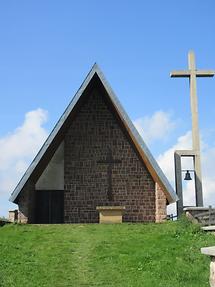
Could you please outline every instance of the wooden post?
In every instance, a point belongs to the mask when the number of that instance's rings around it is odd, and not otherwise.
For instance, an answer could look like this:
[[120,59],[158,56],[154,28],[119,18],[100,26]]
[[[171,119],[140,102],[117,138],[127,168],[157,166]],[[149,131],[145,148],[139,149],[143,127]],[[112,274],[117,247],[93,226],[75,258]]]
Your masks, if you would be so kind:
[[177,202],[177,216],[179,217],[183,212],[183,199],[182,186],[182,182],[181,165],[181,156],[176,152],[174,153],[175,171],[175,179],[176,193],[178,196],[179,200]]
[[211,218],[212,206],[210,204],[209,209],[209,227],[211,224]]

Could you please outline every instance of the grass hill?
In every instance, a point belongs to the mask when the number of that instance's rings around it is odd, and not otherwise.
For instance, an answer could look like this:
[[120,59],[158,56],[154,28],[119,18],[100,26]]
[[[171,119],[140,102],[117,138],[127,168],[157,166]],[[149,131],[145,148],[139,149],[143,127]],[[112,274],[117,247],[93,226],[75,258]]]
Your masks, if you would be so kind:
[[209,266],[210,259],[200,253],[200,247],[215,245],[215,239],[214,235],[204,233],[195,225],[190,224],[187,220],[183,219],[177,222],[169,222],[162,224],[134,224],[108,225],[91,224],[63,225],[7,225],[0,228],[0,287],[43,286],[72,286],[77,287],[86,286],[143,287],[180,287],[201,287],[208,286]]

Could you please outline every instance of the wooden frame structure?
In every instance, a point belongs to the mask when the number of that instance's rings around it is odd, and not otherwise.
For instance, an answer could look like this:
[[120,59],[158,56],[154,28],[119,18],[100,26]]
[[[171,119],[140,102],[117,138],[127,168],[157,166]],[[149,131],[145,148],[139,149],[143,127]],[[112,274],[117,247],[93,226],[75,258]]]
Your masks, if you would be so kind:
[[[195,169],[196,157],[198,156],[196,152],[192,150],[176,150],[174,154],[175,172],[175,177],[176,195],[177,193],[179,199],[177,202],[177,215],[180,216],[183,212],[184,205],[183,204],[183,196],[182,179],[181,157],[191,157],[193,158],[194,166],[194,170],[197,170]],[[196,206],[200,207],[203,206],[202,184],[202,183],[196,173],[195,171],[194,173],[195,187],[195,192]]]

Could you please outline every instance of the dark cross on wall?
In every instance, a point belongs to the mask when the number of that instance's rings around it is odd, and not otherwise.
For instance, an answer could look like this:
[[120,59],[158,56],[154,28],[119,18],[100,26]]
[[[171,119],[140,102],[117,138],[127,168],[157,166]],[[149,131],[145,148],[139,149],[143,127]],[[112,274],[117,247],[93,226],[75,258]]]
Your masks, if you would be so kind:
[[114,164],[122,163],[120,162],[122,161],[118,159],[114,159],[112,153],[111,149],[109,147],[106,160],[101,160],[96,162],[100,164],[105,164],[109,165],[107,167],[108,185],[108,191],[107,196],[109,201],[112,201],[113,199],[112,181],[112,171]]

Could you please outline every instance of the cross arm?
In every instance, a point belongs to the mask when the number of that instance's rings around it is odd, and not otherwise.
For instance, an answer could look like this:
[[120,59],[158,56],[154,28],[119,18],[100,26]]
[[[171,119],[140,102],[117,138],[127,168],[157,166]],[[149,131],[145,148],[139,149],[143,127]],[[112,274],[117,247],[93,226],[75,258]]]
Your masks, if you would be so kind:
[[197,76],[195,77],[213,77],[215,73],[215,71],[211,70],[179,70],[177,71],[172,71],[170,74],[171,77],[190,77],[191,73],[193,73]]
[[213,70],[197,70],[196,72],[196,76],[199,77],[213,77],[215,73],[215,71]]
[[191,74],[189,70],[181,70],[177,71],[173,71],[170,73],[170,77],[190,77],[190,73]]
[[113,163],[122,163],[122,161],[118,159],[116,159],[116,161],[115,159]]

